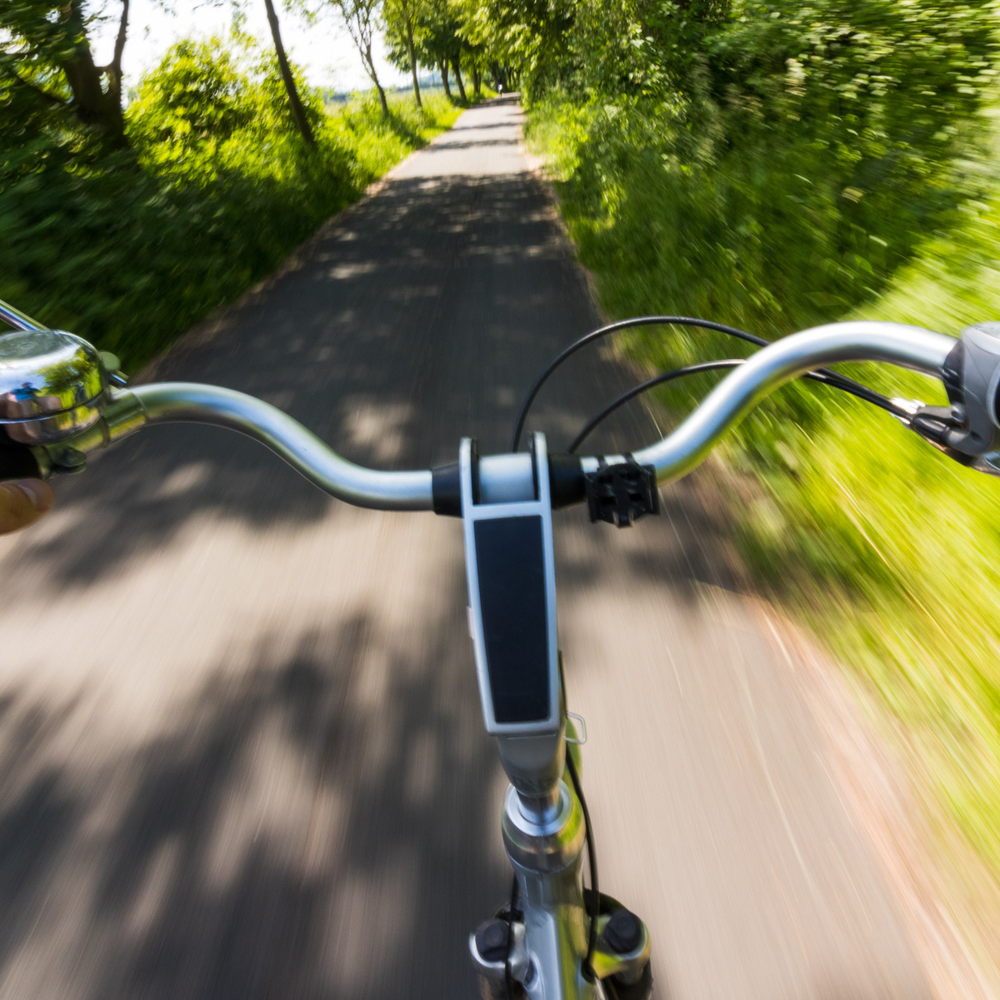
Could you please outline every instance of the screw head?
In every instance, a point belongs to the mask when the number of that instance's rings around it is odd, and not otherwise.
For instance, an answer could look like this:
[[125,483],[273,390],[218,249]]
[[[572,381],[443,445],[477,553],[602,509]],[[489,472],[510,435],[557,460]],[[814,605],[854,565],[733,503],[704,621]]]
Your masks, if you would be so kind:
[[642,923],[636,915],[626,909],[621,909],[614,912],[610,918],[604,932],[604,938],[613,951],[619,954],[626,954],[638,948],[642,940]]
[[477,928],[475,934],[476,947],[481,957],[486,961],[493,962],[504,961],[507,956],[510,928],[507,922],[499,918],[495,918],[481,923]]
[[86,454],[70,446],[64,446],[52,455],[53,462],[57,471],[65,474],[82,472],[86,467],[87,458]]

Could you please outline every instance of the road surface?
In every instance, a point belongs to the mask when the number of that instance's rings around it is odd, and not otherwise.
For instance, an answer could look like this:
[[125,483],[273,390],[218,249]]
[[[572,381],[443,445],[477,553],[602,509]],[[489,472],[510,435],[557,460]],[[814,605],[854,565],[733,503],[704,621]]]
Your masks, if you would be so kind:
[[[430,515],[359,512],[325,497],[253,443],[212,428],[154,428],[59,487],[59,508],[34,531],[0,542],[0,998],[76,1000],[469,999],[476,994],[465,940],[509,888],[498,824],[503,778],[482,727],[466,624],[460,524]],[[557,516],[561,626],[571,709],[584,713],[591,733],[584,760],[604,888],[638,911],[653,930],[657,996],[674,1000],[882,1000],[930,996],[882,871],[831,780],[826,752],[788,660],[728,579],[718,525],[684,485],[664,491],[665,516],[626,532],[589,524],[579,510]],[[402,164],[377,194],[338,216],[287,270],[216,322],[199,329],[158,365],[157,378],[210,381],[259,395],[292,413],[354,461],[397,469],[455,458],[461,435],[477,436],[485,453],[506,448],[517,402],[546,358],[598,322],[585,283],[519,146],[520,109],[509,99],[466,112],[452,131]],[[593,356],[574,362],[546,395],[534,424],[560,444],[629,376]],[[611,449],[652,440],[656,428],[641,412],[615,423],[603,441]]]

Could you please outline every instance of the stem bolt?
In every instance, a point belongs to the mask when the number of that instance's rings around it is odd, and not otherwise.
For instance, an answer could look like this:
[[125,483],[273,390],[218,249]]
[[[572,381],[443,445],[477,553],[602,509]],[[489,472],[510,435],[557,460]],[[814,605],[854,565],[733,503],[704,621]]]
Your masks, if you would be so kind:
[[604,935],[605,941],[612,950],[619,954],[626,954],[636,950],[640,946],[642,939],[642,923],[637,916],[625,908],[616,911],[612,914],[605,928]]
[[475,944],[481,958],[489,962],[504,961],[507,957],[510,928],[508,922],[499,918],[494,918],[481,923],[477,928],[475,934]]

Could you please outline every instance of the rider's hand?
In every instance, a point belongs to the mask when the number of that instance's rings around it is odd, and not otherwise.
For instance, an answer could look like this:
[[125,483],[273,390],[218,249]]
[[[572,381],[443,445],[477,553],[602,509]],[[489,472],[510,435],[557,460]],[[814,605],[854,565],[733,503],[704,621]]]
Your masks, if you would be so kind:
[[16,531],[33,523],[52,507],[55,498],[52,489],[45,483],[39,480],[26,480],[19,483],[10,483],[0,484],[0,535]]

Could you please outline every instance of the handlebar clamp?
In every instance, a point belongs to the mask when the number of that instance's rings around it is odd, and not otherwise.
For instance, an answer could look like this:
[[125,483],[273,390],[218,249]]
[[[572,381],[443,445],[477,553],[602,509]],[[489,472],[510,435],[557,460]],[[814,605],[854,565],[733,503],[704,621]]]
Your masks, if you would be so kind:
[[625,455],[625,461],[610,465],[602,458],[598,469],[585,475],[586,492],[591,522],[602,521],[616,525],[620,528],[628,527],[645,514],[659,514],[659,496],[656,483],[656,472],[654,466],[638,464],[632,455]]

